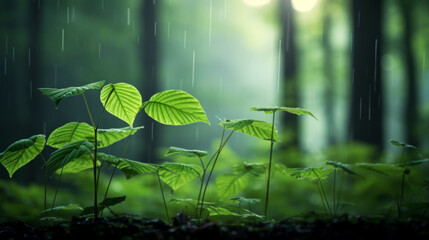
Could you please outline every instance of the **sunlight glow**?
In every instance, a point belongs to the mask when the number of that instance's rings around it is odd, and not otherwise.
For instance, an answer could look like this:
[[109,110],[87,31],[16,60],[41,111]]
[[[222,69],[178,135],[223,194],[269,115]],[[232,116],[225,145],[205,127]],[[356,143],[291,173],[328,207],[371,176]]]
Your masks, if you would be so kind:
[[295,10],[299,12],[307,12],[311,10],[316,6],[319,1],[320,0],[292,0],[292,5]]
[[271,0],[243,0],[244,3],[248,5],[253,7],[257,7],[265,5],[271,2]]

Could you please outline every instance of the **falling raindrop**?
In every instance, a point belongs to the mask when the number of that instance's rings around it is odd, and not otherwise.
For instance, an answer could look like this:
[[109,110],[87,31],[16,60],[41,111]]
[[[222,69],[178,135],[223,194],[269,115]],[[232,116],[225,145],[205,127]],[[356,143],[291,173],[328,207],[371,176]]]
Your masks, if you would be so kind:
[[280,80],[281,64],[281,49],[282,51],[281,46],[282,46],[281,43],[281,39],[279,39],[278,56],[278,61],[277,78],[277,90],[278,90],[277,92],[279,95],[280,91]]
[[28,52],[28,65],[30,68],[31,64],[31,50],[29,47]]
[[130,8],[127,8],[127,25],[130,26]]
[[71,23],[70,22],[70,9],[71,8],[67,7],[67,24]]
[[156,38],[157,32],[157,23],[155,20],[154,25],[154,35]]
[[209,47],[211,47],[212,30],[212,0],[210,0],[210,5],[209,20]]
[[101,43],[99,43],[98,48],[98,56],[100,60],[101,58]]
[[170,22],[168,22],[167,25],[167,39],[171,38],[170,37]]
[[61,49],[63,53],[64,51],[64,28],[62,28],[62,38]]
[[378,43],[378,39],[376,39],[375,42],[375,55],[374,70],[374,91],[376,90],[376,86],[377,78],[376,80],[377,72],[377,53]]
[[362,117],[362,97],[360,97],[360,103],[359,107],[360,105],[359,110],[360,108],[359,112],[360,110],[359,114],[360,118],[359,118],[361,121]]
[[184,30],[184,46],[183,44],[184,48],[185,49],[186,49],[187,43],[187,30]]
[[151,141],[153,141],[154,137],[154,124],[155,123],[151,122]]
[[195,51],[193,51],[193,55],[192,66],[192,87],[194,87],[195,73]]

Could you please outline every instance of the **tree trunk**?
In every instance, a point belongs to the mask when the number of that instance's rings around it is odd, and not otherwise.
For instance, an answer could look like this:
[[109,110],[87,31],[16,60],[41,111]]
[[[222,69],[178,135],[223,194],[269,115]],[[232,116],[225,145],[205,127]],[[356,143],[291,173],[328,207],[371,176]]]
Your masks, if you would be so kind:
[[[142,91],[142,97],[144,101],[149,99],[154,94],[157,92],[158,84],[157,68],[158,62],[158,48],[156,32],[157,2],[155,1],[143,1],[141,14],[142,18],[142,42],[141,46],[143,86],[141,87]],[[144,139],[144,162],[157,162],[155,151],[157,145],[159,134],[156,128],[155,122],[149,116],[144,116],[143,124],[145,128],[143,133]]]
[[[283,68],[283,93],[282,106],[293,107],[299,107],[298,100],[297,68],[298,70],[297,62],[297,58],[295,40],[295,34],[294,11],[291,4],[291,1],[280,1],[280,12],[282,27],[281,50],[282,57],[281,61]],[[299,143],[298,139],[299,135],[299,123],[296,115],[284,113],[283,116],[282,123],[287,139],[284,143],[285,146],[293,146],[297,147]]]
[[372,144],[378,147],[378,151],[383,149],[383,110],[382,83],[380,67],[380,51],[382,47],[381,28],[382,22],[381,20],[382,0],[352,0],[353,21],[352,58],[352,78],[351,93],[352,91],[350,122],[351,140]]

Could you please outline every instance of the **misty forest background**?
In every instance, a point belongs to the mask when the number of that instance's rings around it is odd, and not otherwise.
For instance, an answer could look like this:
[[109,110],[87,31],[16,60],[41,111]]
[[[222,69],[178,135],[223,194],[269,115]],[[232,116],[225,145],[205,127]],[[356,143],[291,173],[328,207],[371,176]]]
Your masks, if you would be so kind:
[[[276,145],[274,161],[290,167],[325,166],[327,160],[349,163],[360,162],[396,162],[403,151],[388,142],[393,139],[414,145],[424,154],[429,148],[429,64],[426,60],[429,47],[429,2],[424,0],[364,1],[321,0],[312,10],[304,13],[296,11],[289,0],[274,0],[257,8],[238,0],[99,0],[95,1],[73,0],[0,1],[0,152],[14,141],[40,133],[48,135],[56,128],[70,121],[90,122],[82,98],[68,99],[61,102],[57,110],[49,98],[41,95],[37,88],[78,86],[102,80],[108,83],[126,82],[136,86],[145,101],[157,92],[169,89],[182,89],[197,98],[207,113],[211,126],[201,123],[180,127],[162,125],[140,113],[133,125],[146,127],[133,136],[126,153],[127,158],[144,162],[156,163],[175,160],[162,157],[169,146],[206,150],[213,153],[221,134],[218,117],[232,119],[251,118],[270,121],[270,115],[248,111],[254,106],[285,106],[306,108],[316,115],[319,121],[303,116],[277,114],[277,126],[282,142]],[[20,169],[10,180],[5,169],[0,168],[0,215],[17,217],[38,214],[43,203],[43,175],[40,159]],[[154,177],[143,176],[127,181],[119,172],[113,182],[111,195],[127,195],[127,203],[117,207],[118,211],[162,218],[162,204]],[[311,182],[293,182],[278,176],[273,180],[271,213],[274,217],[296,214],[322,207],[317,190]],[[343,199],[351,204],[344,212],[367,214],[383,212],[396,193],[389,190],[390,180],[378,181],[374,178],[360,180],[344,178],[348,186]],[[269,142],[236,133],[222,154],[216,174],[229,173],[232,165],[242,162],[266,162],[269,154]],[[72,203],[91,204],[90,172],[64,177],[57,201],[59,205]],[[261,177],[240,195],[249,197],[263,198],[265,177]],[[102,110],[98,91],[88,91],[88,99],[93,115],[98,116]],[[171,198],[194,198],[196,182],[168,195]],[[126,123],[106,115],[100,128],[125,127]],[[124,141],[108,149],[109,153],[121,153]],[[52,198],[58,175],[50,179],[50,194]],[[216,199],[216,190],[211,186],[208,199]],[[408,188],[409,198],[417,197],[416,190]],[[405,155],[411,160],[419,157],[411,151]],[[416,177],[425,178],[426,166]],[[170,202],[172,212],[181,207]],[[43,154],[47,156],[54,150],[50,149]],[[255,206],[256,211],[262,210],[262,206]],[[103,177],[108,178],[108,170]]]

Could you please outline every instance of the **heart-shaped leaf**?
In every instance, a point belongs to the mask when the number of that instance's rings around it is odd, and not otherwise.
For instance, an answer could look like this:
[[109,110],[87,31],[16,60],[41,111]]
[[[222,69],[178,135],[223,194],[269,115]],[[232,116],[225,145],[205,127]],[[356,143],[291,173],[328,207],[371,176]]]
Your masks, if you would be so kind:
[[154,95],[147,101],[143,105],[144,110],[150,117],[159,122],[163,124],[170,125],[185,125],[197,122],[204,122],[210,125],[204,110],[200,104],[198,100],[188,93],[180,90],[167,90]]
[[252,107],[250,111],[262,111],[266,113],[266,114],[270,114],[274,112],[281,111],[285,111],[293,114],[300,115],[305,114],[303,115],[308,115],[312,117],[317,120],[317,118],[308,110],[301,108],[282,107]]
[[277,131],[275,127],[273,128],[272,124],[269,123],[264,121],[256,120],[250,120],[247,119],[243,120],[230,120],[227,122],[221,122],[220,125],[227,129],[235,130],[236,131],[265,140],[271,140],[272,129],[273,131],[274,129],[273,138],[274,141],[278,141],[279,137]]
[[175,191],[185,184],[191,181],[196,178],[199,174],[198,170],[193,166],[188,164],[166,162],[160,165],[159,170],[159,175],[162,181],[168,185]]
[[98,141],[100,141],[99,146],[99,148],[103,148],[111,145],[118,141],[119,141],[131,135],[133,135],[139,130],[144,128],[143,126],[132,128],[128,126],[123,128],[102,129],[98,129]]
[[[62,170],[63,175],[68,173],[73,174],[81,172],[88,169],[92,169],[93,167],[93,157],[92,153],[88,152],[87,152],[76,158],[71,161],[61,169],[57,169],[56,174],[60,174]],[[101,165],[100,161],[97,161],[97,166]]]
[[17,170],[31,161],[37,156],[39,155],[44,148],[46,139],[45,135],[35,135],[27,139],[19,140],[10,145],[4,152],[0,153],[0,160],[1,164],[5,167],[9,174],[11,179],[13,175]]
[[217,177],[216,182],[216,187],[218,195],[221,199],[222,199],[233,196],[245,189],[245,188],[248,184],[248,175],[246,174],[242,174],[238,175],[221,175]]
[[196,150],[191,150],[178,147],[169,147],[167,151],[164,156],[167,156],[175,154],[179,154],[188,157],[198,157],[202,158],[203,157],[208,156],[208,154],[206,151]]
[[79,95],[91,89],[99,89],[103,86],[105,81],[104,80],[102,81],[96,82],[81,86],[77,87],[71,87],[59,89],[55,88],[39,88],[42,94],[47,96],[56,103],[56,109],[61,100],[68,97]]
[[104,107],[108,112],[129,124],[131,128],[136,116],[140,110],[142,106],[142,98],[140,92],[133,86],[129,84],[125,83],[118,83],[116,84],[108,84],[102,88],[100,96],[100,100]]
[[137,175],[142,174],[147,174],[156,173],[157,169],[157,166],[152,164],[144,163],[131,160],[123,158],[119,158],[115,156],[103,153],[99,153],[98,155],[98,159],[108,163],[114,166],[115,166],[124,173],[127,179],[129,179]]
[[51,154],[49,159],[47,163],[47,166],[53,174],[57,169],[59,169],[65,166],[70,162],[79,157],[83,154],[87,152],[91,152],[89,151],[94,148],[94,144],[89,142],[85,140],[81,141],[79,141],[70,143],[65,145]]
[[83,140],[94,141],[94,128],[88,124],[84,122],[78,123],[80,122],[70,122],[54,130],[50,135],[47,142],[47,145],[56,148],[60,148],[69,143]]

